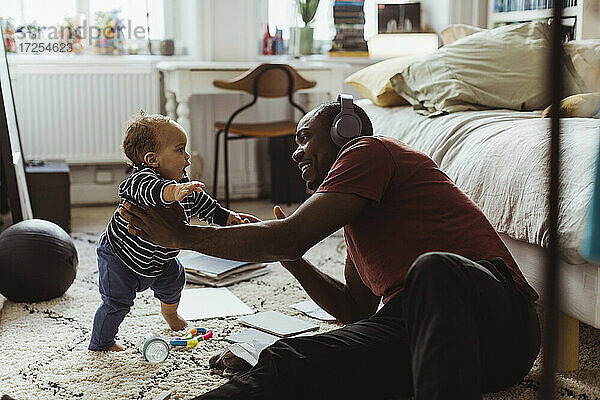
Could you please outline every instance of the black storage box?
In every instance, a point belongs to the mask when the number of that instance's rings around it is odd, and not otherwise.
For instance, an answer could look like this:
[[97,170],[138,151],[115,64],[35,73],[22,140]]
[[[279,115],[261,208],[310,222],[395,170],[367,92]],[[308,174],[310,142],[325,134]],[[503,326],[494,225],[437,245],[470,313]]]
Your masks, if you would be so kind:
[[71,231],[70,179],[68,166],[65,162],[59,161],[45,161],[37,163],[28,163],[25,168],[30,199],[34,218],[44,219],[55,223],[67,232]]
[[302,203],[306,198],[306,184],[301,176],[301,171],[291,157],[297,146],[293,136],[284,136],[282,137],[273,137],[269,139],[269,150],[271,162],[271,199],[273,203]]

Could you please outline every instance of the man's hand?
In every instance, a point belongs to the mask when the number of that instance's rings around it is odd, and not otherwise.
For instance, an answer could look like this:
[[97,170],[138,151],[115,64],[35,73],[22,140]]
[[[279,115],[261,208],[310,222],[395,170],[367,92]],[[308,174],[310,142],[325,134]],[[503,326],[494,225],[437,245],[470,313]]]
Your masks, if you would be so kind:
[[274,206],[273,211],[276,218],[277,219],[285,219],[286,217],[285,213],[283,211],[279,205],[275,205],[277,206]]
[[148,240],[167,248],[182,248],[182,239],[185,234],[185,229],[189,226],[182,206],[178,203],[174,203],[167,207],[157,206],[156,207],[146,206],[144,210],[125,200],[123,207],[119,207],[118,211],[124,219],[128,221],[128,231],[132,234]]

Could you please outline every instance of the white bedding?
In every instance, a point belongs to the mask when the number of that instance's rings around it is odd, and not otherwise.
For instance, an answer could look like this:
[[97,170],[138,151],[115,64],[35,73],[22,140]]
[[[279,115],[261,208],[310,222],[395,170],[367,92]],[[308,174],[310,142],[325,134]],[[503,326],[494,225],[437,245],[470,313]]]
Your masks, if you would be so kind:
[[[479,205],[498,231],[516,239],[543,246],[547,246],[548,234],[545,206],[547,200],[548,164],[547,159],[549,150],[550,120],[540,118],[540,112],[522,112],[503,110],[459,112],[434,118],[425,117],[417,114],[409,107],[396,107],[384,108],[373,105],[368,99],[356,101],[369,115],[373,123],[375,134],[397,138],[414,148],[429,155],[448,176]],[[573,265],[587,262],[578,253],[585,225],[586,216],[593,188],[593,179],[600,136],[600,119],[571,118],[562,120],[561,151],[561,208],[559,228],[559,242],[563,251],[562,258]]]

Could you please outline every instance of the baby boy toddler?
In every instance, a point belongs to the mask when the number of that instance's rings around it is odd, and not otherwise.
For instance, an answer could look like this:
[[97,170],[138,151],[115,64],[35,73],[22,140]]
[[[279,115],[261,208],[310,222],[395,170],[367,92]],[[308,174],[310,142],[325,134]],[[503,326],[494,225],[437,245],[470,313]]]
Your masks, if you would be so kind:
[[[99,289],[103,301],[95,314],[89,349],[97,351],[108,350],[119,351],[125,348],[115,340],[119,326],[132,305],[137,293],[150,288],[160,301],[162,315],[172,330],[182,330],[187,322],[178,315],[177,308],[186,281],[184,268],[177,259],[178,249],[165,248],[129,233],[127,227],[128,223],[116,210],[100,238],[98,247]],[[224,208],[202,190],[204,185],[200,182],[189,180],[184,169],[190,165],[190,156],[186,151],[187,135],[179,124],[162,115],[147,115],[143,111],[128,124],[123,145],[125,154],[133,165],[133,173],[118,186],[121,203],[126,200],[140,206],[166,206],[176,201],[180,202],[188,220],[195,214],[202,220],[224,226],[238,224],[243,222],[238,214]]]

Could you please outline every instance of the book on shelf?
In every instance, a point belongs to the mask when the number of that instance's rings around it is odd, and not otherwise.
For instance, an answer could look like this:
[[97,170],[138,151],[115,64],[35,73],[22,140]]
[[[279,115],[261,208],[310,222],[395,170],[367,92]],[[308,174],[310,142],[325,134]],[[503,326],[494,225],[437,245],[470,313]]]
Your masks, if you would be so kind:
[[338,51],[332,50],[327,54],[332,57],[368,57],[369,55],[368,51]]
[[339,11],[334,9],[334,19],[337,18],[348,18],[350,17],[355,18],[359,18],[364,17],[364,13],[362,10],[358,11],[353,11],[341,10]]
[[[525,11],[541,9],[551,9],[554,5],[554,0],[494,0],[494,12],[506,12]],[[557,0],[562,1],[563,7],[576,7],[578,4],[578,0]]]
[[179,260],[186,270],[186,276],[189,282],[205,284],[212,286],[223,286],[252,278],[267,273],[269,270],[265,264],[243,262],[224,259],[210,256],[200,253],[192,251],[182,251],[178,257]]
[[364,38],[364,26],[365,22],[364,11],[364,1],[352,0],[335,0],[333,9],[334,24],[336,31],[329,54],[332,56],[368,56],[367,43]]
[[335,29],[336,27],[336,32],[343,31],[357,31],[364,32],[364,24],[334,24]]
[[334,3],[334,8],[337,7],[361,7],[361,9],[364,5],[364,1],[356,0],[349,1],[343,0],[336,0]]
[[363,13],[364,15],[364,9],[362,5],[358,6],[352,5],[354,6],[337,5],[339,6],[334,6],[333,10],[334,12],[334,16],[337,14],[350,12],[357,13]]
[[364,25],[364,18],[334,18],[334,23],[337,24],[360,24]]

